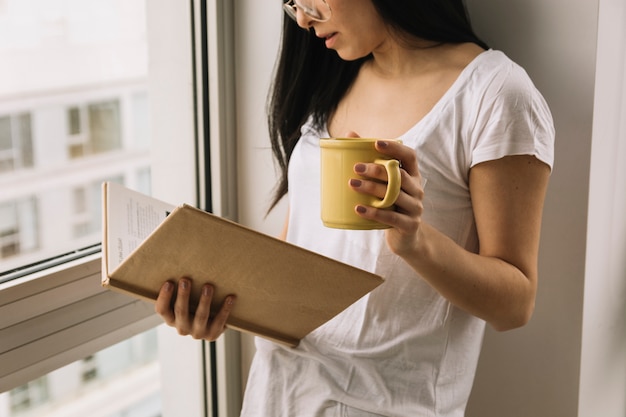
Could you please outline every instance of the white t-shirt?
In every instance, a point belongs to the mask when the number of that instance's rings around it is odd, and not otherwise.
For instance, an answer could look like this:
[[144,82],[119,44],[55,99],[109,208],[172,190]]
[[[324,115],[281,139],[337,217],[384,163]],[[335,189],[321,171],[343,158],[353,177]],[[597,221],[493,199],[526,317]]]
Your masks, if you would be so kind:
[[[297,348],[288,348],[257,338],[257,351],[249,376],[242,416],[289,417],[362,415],[462,417],[472,385],[484,331],[484,322],[458,309],[434,290],[385,245],[384,230],[356,231],[325,228],[320,220],[319,137],[328,137],[328,132],[307,124],[290,160],[289,169],[289,194],[290,212],[288,240],[295,244],[385,277],[386,282],[304,339]],[[422,175],[426,179],[424,220],[470,251],[477,252],[478,243],[468,185],[470,168],[479,163],[509,155],[532,154],[551,167],[553,162],[554,132],[550,110],[524,70],[498,51],[489,50],[483,53],[467,66],[444,96],[424,118],[400,138],[404,144],[415,149]]]

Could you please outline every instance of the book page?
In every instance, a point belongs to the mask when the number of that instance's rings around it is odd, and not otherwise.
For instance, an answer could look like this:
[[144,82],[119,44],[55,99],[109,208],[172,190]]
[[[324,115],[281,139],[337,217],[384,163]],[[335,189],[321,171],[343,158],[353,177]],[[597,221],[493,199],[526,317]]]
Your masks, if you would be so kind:
[[117,183],[106,183],[107,188],[105,206],[106,219],[105,223],[106,231],[106,247],[108,271],[113,271],[140,243],[162,223],[175,206],[161,201],[146,195],[129,189]]

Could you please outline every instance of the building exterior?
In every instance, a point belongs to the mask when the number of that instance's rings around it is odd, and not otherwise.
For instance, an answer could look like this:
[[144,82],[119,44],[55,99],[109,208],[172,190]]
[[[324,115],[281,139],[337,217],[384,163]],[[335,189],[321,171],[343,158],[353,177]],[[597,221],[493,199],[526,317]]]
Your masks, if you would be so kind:
[[100,242],[100,183],[104,180],[116,180],[143,191],[149,191],[149,109],[147,87],[147,45],[142,1],[31,1],[7,0],[0,9],[0,99],[0,272],[5,271],[95,243]]
[[[120,182],[144,192],[150,192],[150,142],[148,89],[148,53],[146,31],[145,1],[141,0],[5,0],[0,2],[0,150],[0,274],[33,263],[98,243],[101,239],[101,183],[106,180]],[[155,331],[139,335],[0,395],[0,417],[49,416],[155,417],[160,415],[160,384]]]
[[0,417],[80,417],[88,415],[92,417],[161,417],[161,401],[160,372],[157,356],[156,330],[153,329],[98,352],[91,356],[58,369],[44,376],[5,393],[0,393]]

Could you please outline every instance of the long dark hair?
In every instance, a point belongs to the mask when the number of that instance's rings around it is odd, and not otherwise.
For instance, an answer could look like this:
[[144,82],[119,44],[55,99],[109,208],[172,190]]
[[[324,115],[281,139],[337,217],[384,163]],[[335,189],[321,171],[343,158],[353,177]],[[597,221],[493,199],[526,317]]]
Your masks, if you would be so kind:
[[[295,22],[285,15],[283,19],[282,41],[273,82],[268,99],[268,125],[273,154],[280,170],[280,175],[270,210],[275,206],[288,191],[287,169],[292,152],[300,136],[300,129],[310,116],[318,127],[324,125],[354,80],[361,66],[370,56],[353,61],[343,61],[335,51],[326,49],[323,39],[316,38],[312,32],[301,29]],[[444,43],[455,43],[472,42],[488,50],[487,45],[476,36],[471,26],[463,0],[370,0],[390,28],[409,44],[415,38]]]

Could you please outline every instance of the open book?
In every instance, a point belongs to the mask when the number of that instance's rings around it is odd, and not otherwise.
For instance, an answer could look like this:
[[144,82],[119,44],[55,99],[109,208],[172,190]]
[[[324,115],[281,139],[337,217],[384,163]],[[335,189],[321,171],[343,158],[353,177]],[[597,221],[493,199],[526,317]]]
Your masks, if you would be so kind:
[[114,183],[103,183],[103,270],[102,284],[110,289],[154,302],[163,283],[168,280],[176,281],[183,276],[192,279],[192,294],[191,307],[196,305],[203,284],[210,283],[215,287],[212,312],[216,313],[227,295],[234,294],[238,298],[227,323],[227,327],[251,333],[295,347],[303,337],[332,318],[383,282],[383,278],[266,235],[185,204],[176,207]]

